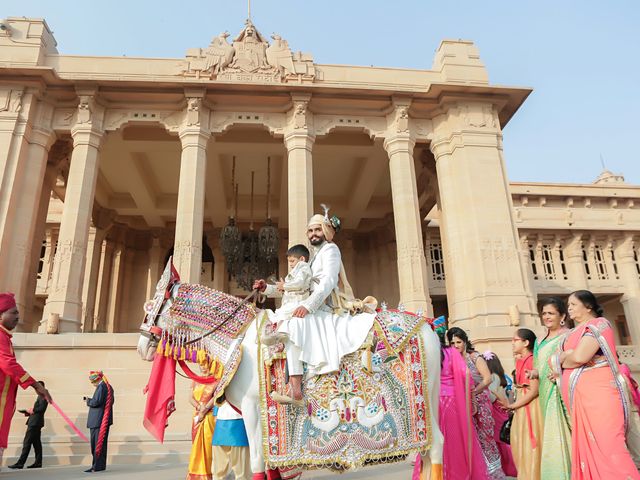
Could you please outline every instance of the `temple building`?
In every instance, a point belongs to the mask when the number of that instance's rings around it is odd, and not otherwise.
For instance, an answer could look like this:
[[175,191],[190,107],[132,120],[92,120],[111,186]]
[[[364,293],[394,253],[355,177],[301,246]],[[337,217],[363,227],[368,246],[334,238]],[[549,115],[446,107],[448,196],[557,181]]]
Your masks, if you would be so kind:
[[[118,392],[110,454],[137,461],[142,450],[146,461],[188,453],[190,412],[187,381],[183,383],[165,446],[156,445],[141,427],[144,398],[140,393],[150,370],[135,351],[145,301],[153,296],[157,280],[170,255],[182,279],[242,296],[255,275],[286,275],[286,246],[306,242],[306,220],[325,203],[343,222],[336,240],[357,297],[372,295],[389,306],[449,317],[449,322],[467,330],[474,342],[510,359],[513,330],[520,325],[541,331],[537,305],[541,298],[585,288],[595,292],[614,326],[621,359],[640,371],[640,246],[640,187],[627,184],[622,176],[605,171],[591,184],[509,182],[503,155],[503,132],[532,89],[491,84],[475,44],[464,40],[442,40],[430,70],[316,64],[311,54],[293,50],[280,34],[265,38],[249,20],[234,38],[225,32],[214,37],[210,45],[189,49],[183,58],[90,57],[58,54],[54,37],[45,20],[21,17],[1,21],[0,37],[0,291],[15,291],[23,320],[13,339],[20,359],[33,376],[45,379],[56,400],[80,425],[87,414],[80,397],[91,392],[86,376],[89,369],[103,368]],[[84,458],[61,421],[52,417],[44,436],[46,454],[68,455],[72,463]],[[23,418],[15,418],[10,450],[21,442]]]

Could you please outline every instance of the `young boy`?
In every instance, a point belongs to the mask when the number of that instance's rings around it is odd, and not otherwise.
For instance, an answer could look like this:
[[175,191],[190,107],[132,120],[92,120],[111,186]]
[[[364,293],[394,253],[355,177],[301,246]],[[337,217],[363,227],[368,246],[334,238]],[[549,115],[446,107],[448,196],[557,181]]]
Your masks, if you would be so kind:
[[304,245],[298,244],[289,248],[287,252],[287,260],[289,267],[289,273],[282,282],[282,280],[273,285],[267,284],[264,293],[267,297],[277,297],[282,296],[281,307],[275,310],[275,321],[277,324],[276,333],[263,335],[262,342],[266,345],[272,345],[286,341],[286,335],[277,332],[283,324],[291,318],[293,313],[300,303],[308,297],[310,293],[310,286],[312,279],[312,273],[311,268],[308,263],[309,255],[309,249]]
[[[291,359],[300,359],[300,350],[288,340],[288,335],[280,330],[286,330],[287,324],[291,319],[295,310],[299,307],[301,302],[308,298],[310,294],[310,287],[312,280],[312,271],[310,266],[307,262],[310,254],[308,248],[300,243],[289,248],[287,252],[287,259],[290,271],[284,281],[280,281],[273,285],[265,285],[264,281],[256,281],[254,288],[261,290],[269,297],[282,296],[282,303],[271,318],[272,322],[276,323],[275,333],[262,335],[262,343],[266,345],[273,345],[279,343],[284,343],[287,357],[287,366],[289,367]],[[294,393],[301,397],[302,375],[291,375],[288,387],[288,394],[282,394],[276,391],[271,392],[271,396],[277,403],[303,405],[302,399],[294,399]]]

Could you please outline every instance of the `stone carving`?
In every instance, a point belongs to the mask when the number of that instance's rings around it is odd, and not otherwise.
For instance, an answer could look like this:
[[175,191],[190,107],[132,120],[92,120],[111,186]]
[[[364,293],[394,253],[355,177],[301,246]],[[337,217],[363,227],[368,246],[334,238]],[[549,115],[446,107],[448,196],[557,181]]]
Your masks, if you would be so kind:
[[21,111],[22,107],[22,100],[23,92],[21,91],[14,91],[16,92],[12,92],[12,96],[10,110],[11,112],[18,113]]
[[287,41],[277,34],[274,34],[270,37],[275,41],[266,50],[266,55],[268,63],[276,68],[283,78],[286,74],[291,74],[295,72],[295,69],[293,63],[293,57]]
[[269,43],[256,28],[251,21],[247,20],[244,28],[230,45],[227,40],[229,33],[223,32],[213,39],[209,47],[202,49],[192,49],[187,52],[185,63],[181,66],[179,74],[189,77],[193,76],[197,78],[208,77],[213,80],[242,81],[273,83],[292,81],[312,81],[315,77],[315,69],[312,58],[308,55],[298,52],[294,54],[290,49],[287,41],[277,34],[272,34],[273,44]]
[[480,106],[475,104],[470,105],[463,105],[461,108],[461,112],[464,122],[467,126],[480,129],[489,128],[496,128],[496,117],[494,114],[493,107],[489,105],[484,105]]
[[202,98],[188,98],[187,103],[186,125],[190,126],[195,125],[200,125],[200,111],[202,104]]
[[228,45],[227,38],[231,35],[227,32],[223,32],[213,39],[209,47],[204,52],[207,58],[207,61],[205,65],[205,70],[211,70],[212,73],[216,74],[226,67],[230,64],[234,54],[234,49],[229,43]]
[[299,101],[294,103],[294,128],[296,129],[303,128],[307,128],[307,110],[308,102],[304,101]]
[[23,91],[19,90],[7,90],[7,91],[0,93],[0,112],[6,112],[19,113],[22,109],[22,103]]
[[396,129],[397,133],[404,133],[409,131],[409,116],[407,107],[400,107],[397,109],[396,120]]
[[80,124],[84,124],[91,123],[91,116],[93,109],[93,97],[86,95],[81,95],[77,111],[77,118],[76,123]]

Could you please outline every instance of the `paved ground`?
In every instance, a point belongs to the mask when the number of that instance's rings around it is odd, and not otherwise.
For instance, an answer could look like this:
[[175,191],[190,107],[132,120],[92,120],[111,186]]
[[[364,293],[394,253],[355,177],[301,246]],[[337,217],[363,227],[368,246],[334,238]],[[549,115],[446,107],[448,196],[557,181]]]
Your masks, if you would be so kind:
[[[50,467],[37,470],[11,470],[4,467],[0,473],[0,479],[31,480],[70,480],[96,478],[100,479],[137,480],[147,479],[160,480],[181,480],[185,478],[188,465],[164,464],[152,464],[148,465],[110,465],[107,471],[94,474],[87,474],[83,472],[84,469],[78,466],[62,466]],[[303,475],[303,479],[328,479],[337,477],[341,480],[354,480],[358,479],[377,480],[410,480],[412,468],[409,462],[403,463],[369,467],[350,473],[338,474],[328,471],[313,471],[307,472]]]

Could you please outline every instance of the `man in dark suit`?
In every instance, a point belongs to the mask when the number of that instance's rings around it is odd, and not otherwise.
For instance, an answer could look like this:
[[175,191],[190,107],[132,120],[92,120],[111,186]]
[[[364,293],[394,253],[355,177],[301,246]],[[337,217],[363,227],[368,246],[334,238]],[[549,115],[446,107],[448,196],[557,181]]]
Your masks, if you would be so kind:
[[[44,414],[49,403],[39,395],[31,410],[20,410],[18,411],[28,417],[26,424],[28,429],[25,434],[21,456],[15,464],[8,466],[12,469],[22,469],[29,455],[32,445],[33,445],[36,457],[34,463],[26,468],[42,468],[42,453],[41,430],[44,426]],[[45,385],[43,381],[39,381],[43,388]]]
[[102,371],[91,371],[89,377],[90,381],[96,388],[94,394],[91,398],[83,397],[89,407],[89,412],[87,422],[87,426],[90,430],[91,440],[91,449],[93,457],[92,466],[88,469],[84,471],[88,473],[106,470],[107,447],[107,443],[110,426],[113,424],[113,416],[114,390],[107,380]]

